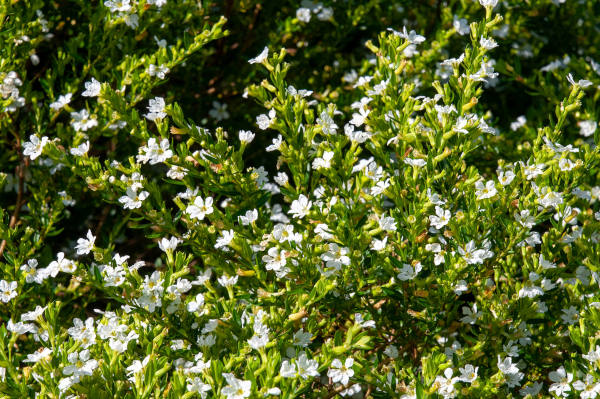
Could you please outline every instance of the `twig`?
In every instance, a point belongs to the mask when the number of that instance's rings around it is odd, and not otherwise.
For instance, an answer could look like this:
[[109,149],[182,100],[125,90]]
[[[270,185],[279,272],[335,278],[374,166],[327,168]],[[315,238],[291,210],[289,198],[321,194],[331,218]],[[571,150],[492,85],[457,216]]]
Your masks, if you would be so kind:
[[[17,197],[14,210],[9,223],[9,229],[13,229],[17,223],[20,211],[22,204],[22,200],[24,188],[24,167],[26,166],[23,162],[22,152],[19,152],[20,159],[18,164],[15,169],[15,175],[19,178],[18,186]],[[0,257],[2,256],[7,243],[5,238],[0,245]],[[21,149],[21,143],[20,138],[21,137],[17,136],[17,148]]]
[[354,383],[352,384],[347,386],[341,385],[335,388],[326,398],[326,399],[330,399],[334,397],[339,393],[347,389],[349,389],[358,383]]

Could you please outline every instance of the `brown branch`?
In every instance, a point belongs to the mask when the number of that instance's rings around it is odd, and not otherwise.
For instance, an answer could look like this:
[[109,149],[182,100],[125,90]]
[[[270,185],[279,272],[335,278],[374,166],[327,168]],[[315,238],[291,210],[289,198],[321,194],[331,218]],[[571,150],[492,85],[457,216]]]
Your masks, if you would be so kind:
[[354,383],[347,386],[341,385],[335,388],[326,398],[326,399],[330,399],[334,397],[341,392],[352,387],[358,383]]
[[[24,174],[25,167],[29,162],[23,162],[22,152],[19,152],[20,159],[18,164],[15,169],[15,176],[17,176],[19,180],[18,185],[17,197],[14,210],[9,223],[9,229],[13,229],[17,223],[19,216],[20,210],[22,206],[24,187]],[[0,245],[0,257],[2,256],[7,243],[5,238]],[[21,143],[20,138],[21,137],[17,136],[17,148],[21,149]]]

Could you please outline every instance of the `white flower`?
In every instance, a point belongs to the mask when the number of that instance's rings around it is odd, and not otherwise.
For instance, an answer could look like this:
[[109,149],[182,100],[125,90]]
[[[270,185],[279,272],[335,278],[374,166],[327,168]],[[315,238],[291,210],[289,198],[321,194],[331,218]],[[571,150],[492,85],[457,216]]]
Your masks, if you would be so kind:
[[359,325],[360,327],[365,328],[375,328],[376,324],[374,320],[364,320],[363,314],[357,313],[355,315],[355,323]]
[[461,322],[469,324],[475,324],[475,323],[480,316],[481,318],[482,312],[477,311],[477,303],[473,304],[473,305],[472,309],[466,306],[462,306],[462,311],[464,316],[460,319]]
[[197,294],[194,300],[190,301],[187,305],[187,310],[190,312],[195,312],[202,308],[204,306],[205,300],[203,294],[199,293],[200,294]]
[[491,38],[487,38],[481,37],[480,40],[480,44],[484,49],[489,50],[490,50],[498,46],[498,45],[495,40]]
[[85,82],[85,89],[86,89],[82,94],[82,96],[89,97],[97,97],[100,93],[101,87],[101,83],[94,78],[92,78],[91,81]]
[[510,125],[511,130],[514,131],[515,131],[522,127],[526,124],[527,120],[525,116],[524,115],[520,115],[522,116],[517,117],[516,121],[512,122]]
[[63,252],[59,252],[57,255],[57,259],[49,264],[47,268],[48,271],[51,276],[54,277],[60,272],[73,273],[76,269],[75,263],[71,260],[65,257]]
[[187,384],[186,388],[188,392],[195,392],[199,393],[201,398],[203,399],[207,397],[206,391],[207,392],[211,390],[211,386],[209,384],[205,384],[200,378],[201,377],[195,377],[193,378],[187,378]]
[[253,210],[246,211],[245,215],[242,215],[238,216],[238,219],[241,224],[246,226],[251,224],[255,222],[258,218],[258,210],[256,209],[251,209]]
[[217,240],[215,245],[213,246],[217,249],[227,247],[232,241],[234,237],[234,231],[235,230],[231,229],[230,230],[226,230],[222,231],[222,235]]
[[444,370],[444,376],[436,376],[435,382],[439,388],[438,389],[438,393],[442,395],[445,398],[449,398],[454,397],[454,390],[455,392],[454,384],[459,381],[459,377],[453,377],[453,372],[452,368],[448,368]]
[[588,137],[594,135],[598,125],[596,121],[590,120],[583,120],[585,121],[580,121],[576,124],[579,126],[580,130],[579,132],[581,136]]
[[373,250],[378,252],[384,250],[387,246],[387,241],[388,237],[386,236],[381,240],[373,238],[371,243],[371,247]]
[[331,367],[328,371],[327,376],[331,378],[334,383],[340,383],[343,385],[347,385],[350,378],[354,375],[354,371],[352,368],[354,362],[354,358],[347,358],[343,365],[340,360],[336,358],[331,362]]
[[325,169],[329,169],[331,166],[331,160],[333,159],[334,153],[335,152],[329,151],[325,151],[322,156],[322,157],[313,159],[312,168],[316,170],[321,168]]
[[126,195],[119,198],[119,202],[123,204],[124,209],[136,209],[141,207],[142,203],[149,195],[148,191],[143,191],[139,193],[131,187],[128,187],[126,191]]
[[379,225],[379,228],[384,231],[396,231],[397,229],[396,222],[394,218],[392,217],[383,217],[378,220]]
[[459,246],[458,249],[459,253],[468,264],[474,264],[483,263],[485,251],[480,249],[477,249],[473,240],[471,240],[464,248]]
[[267,334],[254,334],[248,341],[249,346],[254,349],[257,350],[264,347],[268,344],[269,340]]
[[44,312],[47,307],[47,306],[42,307],[38,305],[37,305],[35,309],[32,311],[24,313],[21,316],[21,321],[36,321]]
[[542,174],[545,166],[545,164],[530,164],[528,161],[527,165],[523,165],[523,167],[524,173],[527,179],[527,180],[531,180]]
[[299,218],[301,219],[308,214],[312,205],[312,202],[308,200],[308,199],[305,195],[301,194],[298,199],[294,200],[291,205],[289,213],[295,218]]
[[48,138],[45,136],[39,138],[35,135],[30,135],[30,141],[23,143],[23,156],[29,156],[31,160],[33,160],[40,156],[44,147],[48,143]]
[[88,254],[93,250],[96,237],[92,235],[92,234],[91,230],[88,230],[87,235],[87,239],[83,238],[79,238],[77,242],[77,246],[75,248],[77,252],[78,255],[84,255]]
[[340,247],[335,243],[328,243],[328,251],[321,255],[321,259],[326,262],[327,270],[323,271],[326,276],[340,270],[342,265],[346,265],[346,266],[350,264],[350,259],[348,255],[350,251],[348,247]]
[[296,366],[288,360],[284,360],[282,363],[280,370],[280,376],[284,378],[295,378],[296,376]]
[[456,295],[462,295],[462,293],[468,291],[468,286],[465,280],[460,280],[454,285],[453,289]]
[[209,115],[217,121],[221,121],[229,118],[231,116],[230,115],[227,110],[228,105],[224,103],[221,103],[217,101],[213,101],[212,104],[213,108],[209,111]]
[[331,135],[336,134],[338,127],[337,125],[327,111],[323,110],[321,113],[319,118],[317,118],[317,123],[321,128],[322,132],[327,135]]
[[517,368],[516,364],[512,363],[512,359],[509,355],[503,361],[499,355],[498,356],[497,365],[499,369],[503,374],[507,375],[519,373],[519,369]]
[[524,286],[519,290],[518,297],[521,298],[526,297],[530,298],[534,298],[536,297],[544,294],[543,289],[537,286]]
[[586,374],[584,380],[578,380],[573,383],[573,387],[579,391],[581,391],[580,396],[581,399],[594,399],[600,392],[600,384],[596,383],[594,376],[590,375],[591,374]]
[[561,315],[561,319],[562,319],[564,323],[571,325],[575,324],[578,321],[579,317],[579,312],[577,308],[571,305],[569,308],[562,309],[563,314]]
[[405,25],[402,32],[395,31],[394,29],[388,27],[388,31],[390,31],[395,35],[405,39],[410,43],[415,44],[419,44],[425,41],[425,37],[416,33],[413,29],[409,32],[408,33]]
[[453,22],[453,26],[457,33],[462,36],[470,33],[470,27],[468,21],[464,18],[460,18],[460,19],[455,16]]
[[167,67],[162,65],[158,66],[154,65],[155,64],[150,64],[148,68],[148,75],[151,76],[155,76],[159,78],[159,79],[163,79],[165,78],[167,73],[171,70]]
[[78,353],[77,352],[73,352],[68,355],[68,360],[71,364],[67,366],[63,369],[63,374],[67,375],[82,376],[88,376],[93,374],[94,369],[98,366],[98,362],[94,359],[90,359],[90,355],[89,350],[85,349]]
[[168,160],[173,156],[173,152],[170,148],[170,144],[168,139],[162,139],[159,144],[155,138],[150,138],[148,141],[147,146],[140,147],[139,152],[140,152],[136,157],[138,162],[146,163],[148,162],[152,165],[164,162]]
[[147,0],[147,4],[151,5],[155,5],[159,8],[160,8],[167,3],[167,0]]
[[363,143],[371,137],[372,133],[368,132],[361,131],[355,130],[355,126],[349,123],[348,123],[344,125],[344,132],[347,137],[352,141],[358,143]]
[[68,93],[64,95],[60,95],[57,100],[49,105],[51,109],[57,111],[64,107],[65,105],[69,104],[72,98],[72,93]]
[[255,135],[253,132],[244,130],[240,130],[239,133],[239,139],[243,144],[247,144],[252,142],[255,137]]
[[188,171],[187,169],[180,166],[174,165],[172,165],[166,175],[170,178],[173,179],[177,180],[181,180],[187,175]]
[[520,213],[515,213],[515,220],[520,223],[523,227],[532,228],[535,224],[535,217],[531,215],[529,210],[525,209],[525,210],[520,211]]
[[179,243],[181,243],[181,240],[176,237],[172,236],[169,240],[165,237],[161,239],[158,243],[159,248],[164,252],[173,251],[174,251]]
[[498,179],[501,185],[505,186],[509,184],[514,180],[515,176],[513,172],[509,170],[510,171],[500,171],[498,175]]
[[165,117],[167,115],[164,111],[165,107],[165,103],[164,98],[160,97],[155,97],[154,99],[150,99],[148,109],[149,113],[145,115],[146,118],[153,121],[159,120]]
[[600,345],[596,345],[594,350],[591,347],[587,354],[581,356],[585,359],[591,364],[593,364],[599,361],[600,361]]
[[127,375],[130,376],[129,381],[134,382],[135,382],[135,375],[139,373],[147,366],[150,359],[150,355],[147,355],[142,361],[138,360],[134,360],[130,366],[126,368],[127,372],[128,372]]
[[221,375],[227,380],[228,385],[222,388],[221,393],[223,395],[228,399],[242,399],[250,396],[251,392],[252,385],[251,381],[241,380],[235,377],[230,373],[224,373]]
[[497,5],[498,1],[499,0],[479,0],[479,3],[484,7],[488,8],[493,8]]
[[555,192],[548,189],[548,187],[545,187],[540,191],[541,197],[537,199],[539,204],[544,207],[552,207],[556,208],[563,203],[563,199],[561,193]]
[[429,215],[429,219],[432,226],[439,230],[448,224],[451,218],[451,214],[449,210],[445,210],[439,206],[435,206],[436,215]]
[[402,281],[406,281],[414,279],[422,269],[422,266],[420,262],[417,262],[414,266],[414,267],[409,264],[404,264],[397,277]]
[[28,354],[26,359],[22,361],[25,362],[36,363],[45,358],[49,357],[52,352],[52,350],[48,348],[43,347],[41,348],[40,348],[35,352],[31,354]]
[[570,383],[573,379],[573,373],[567,373],[564,367],[562,366],[555,371],[550,372],[549,375],[550,380],[553,382],[549,389],[550,392],[554,392],[556,395],[565,397],[569,395],[568,391],[571,391]]
[[213,213],[213,197],[207,197],[205,201],[202,197],[198,196],[195,199],[192,205],[188,205],[186,209],[186,213],[188,213],[193,219],[197,219],[202,220],[204,219],[206,215]]
[[94,320],[91,316],[84,321],[76,317],[73,321],[73,327],[69,328],[67,331],[72,338],[77,341],[82,343],[84,348],[91,346],[95,342],[96,338],[96,334],[94,328]]
[[15,281],[9,282],[1,279],[0,284],[0,301],[7,303],[13,298],[17,296],[17,294],[16,290],[19,284]]
[[306,347],[311,344],[310,343],[313,336],[313,334],[309,332],[305,332],[303,328],[300,328],[293,336],[293,345],[301,347]]
[[89,129],[98,125],[98,123],[94,116],[90,116],[88,111],[85,109],[80,110],[82,111],[76,112],[71,112],[70,115],[73,120],[71,124],[75,131],[86,131]]
[[265,47],[261,53],[256,57],[249,60],[248,62],[251,64],[257,63],[261,63],[265,61],[267,59],[269,50],[268,51],[268,47]]
[[388,345],[384,351],[383,353],[393,359],[394,359],[398,358],[399,354],[398,348],[394,345]]
[[266,255],[262,256],[262,261],[266,263],[265,270],[272,270],[276,271],[286,266],[287,261],[286,258],[286,250],[279,250],[275,247],[269,249]]
[[310,22],[311,16],[311,10],[308,8],[302,7],[296,10],[296,18],[300,21],[306,23]]
[[218,282],[221,286],[226,287],[232,286],[236,284],[238,280],[238,275],[231,277],[227,275],[223,275],[217,279]]
[[461,371],[461,377],[460,375],[459,380],[465,382],[472,383],[477,379],[478,367],[474,367],[470,364],[466,364],[464,368],[459,368],[460,373]]
[[491,198],[496,195],[497,191],[495,187],[495,183],[491,180],[488,181],[484,184],[481,180],[475,183],[477,199],[479,200],[484,199]]
[[567,158],[561,158],[559,161],[558,165],[561,171],[569,171],[573,169],[577,166],[577,164]]
[[271,109],[268,114],[268,115],[264,114],[258,115],[256,119],[256,121],[258,126],[261,130],[265,130],[270,127],[270,126],[275,120],[276,114],[275,110]]
[[273,139],[271,145],[266,147],[266,151],[269,152],[277,150],[279,150],[283,142],[283,138],[281,134],[277,136],[279,137]]
[[407,157],[408,158],[404,158],[403,162],[408,165],[415,167],[422,167],[426,165],[428,163],[423,159],[415,159]]
[[532,383],[532,385],[528,385],[523,388],[519,391],[523,397],[524,396],[531,395],[531,397],[537,397],[543,386],[543,383],[539,382],[534,382],[536,383]]
[[585,88],[592,85],[592,82],[588,80],[585,80],[583,79],[576,82],[575,82],[573,77],[570,73],[567,75],[567,79],[570,84],[571,82],[571,85],[576,86],[576,85],[582,88]]
[[360,107],[357,112],[353,113],[351,122],[350,123],[355,126],[358,127],[362,126],[365,123],[366,119],[370,113],[371,112],[368,108],[364,107]]
[[78,146],[70,149],[70,153],[75,156],[82,156],[86,154],[89,150],[90,146],[90,141],[85,141],[87,142],[82,143]]

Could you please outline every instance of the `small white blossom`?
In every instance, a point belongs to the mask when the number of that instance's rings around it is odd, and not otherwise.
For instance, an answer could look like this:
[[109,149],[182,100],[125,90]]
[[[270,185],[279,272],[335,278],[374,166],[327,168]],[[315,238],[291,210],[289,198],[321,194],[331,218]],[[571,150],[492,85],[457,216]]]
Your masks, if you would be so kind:
[[347,358],[343,363],[337,358],[332,361],[330,369],[328,371],[327,376],[331,378],[334,383],[340,383],[343,385],[347,385],[350,378],[354,376],[354,371],[352,368],[354,362],[354,358]]
[[248,61],[250,64],[259,63],[263,63],[268,57],[268,51],[269,53],[268,47],[265,47],[261,53],[256,57],[251,59]]
[[90,141],[85,141],[87,142],[82,143],[78,146],[70,149],[70,153],[75,156],[82,156],[86,154],[89,150],[90,146]]
[[60,95],[57,100],[49,105],[51,109],[57,111],[64,107],[65,105],[69,104],[72,98],[72,93],[68,93],[64,95]]
[[227,382],[227,385],[221,389],[221,394],[225,396],[228,399],[242,399],[250,396],[251,392],[252,385],[251,381],[241,380],[237,378],[231,373],[222,373],[223,376]]
[[155,97],[154,99],[150,99],[148,109],[149,113],[144,116],[151,121],[156,121],[164,118],[167,115],[164,111],[165,107],[165,103],[164,98],[160,97]]
[[77,242],[77,246],[75,248],[77,252],[78,255],[85,255],[90,253],[94,248],[96,237],[92,235],[92,234],[91,230],[88,230],[86,237],[87,238],[79,238]]
[[85,87],[86,91],[82,92],[82,96],[89,97],[97,97],[100,93],[101,87],[101,83],[94,78],[92,78],[91,81],[85,82]]
[[206,215],[213,213],[213,197],[207,197],[205,201],[202,197],[198,196],[194,200],[193,204],[189,205],[186,209],[186,213],[188,213],[193,219],[197,219],[202,220],[204,219]]
[[0,301],[7,303],[13,298],[17,296],[16,290],[18,286],[18,282],[14,281],[9,282],[5,280],[0,280]]
[[41,137],[41,139],[35,135],[30,135],[29,141],[24,143],[23,144],[23,156],[29,156],[32,161],[41,155],[44,147],[48,142],[48,138],[45,136]]
[[309,212],[312,205],[312,202],[308,200],[308,199],[305,195],[301,194],[298,199],[294,200],[291,205],[289,213],[295,218],[299,218],[301,219],[305,217]]

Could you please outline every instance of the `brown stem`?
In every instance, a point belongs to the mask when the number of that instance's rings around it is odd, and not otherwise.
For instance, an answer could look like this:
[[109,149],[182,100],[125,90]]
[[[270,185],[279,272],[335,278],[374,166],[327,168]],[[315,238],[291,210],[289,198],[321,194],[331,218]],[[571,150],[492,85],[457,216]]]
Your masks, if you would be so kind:
[[[17,223],[20,211],[22,204],[24,188],[24,173],[25,167],[28,162],[23,162],[22,152],[19,153],[21,159],[15,169],[15,175],[19,178],[18,186],[17,197],[14,210],[9,223],[9,229],[13,229]],[[6,247],[7,241],[4,239],[0,245],[0,257],[1,257]],[[21,149],[21,143],[20,138],[21,137],[17,136],[17,148]]]
[[326,398],[326,399],[330,399],[334,397],[339,393],[356,385],[356,383],[354,383],[347,386],[345,386],[341,385],[335,388]]

